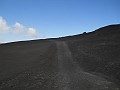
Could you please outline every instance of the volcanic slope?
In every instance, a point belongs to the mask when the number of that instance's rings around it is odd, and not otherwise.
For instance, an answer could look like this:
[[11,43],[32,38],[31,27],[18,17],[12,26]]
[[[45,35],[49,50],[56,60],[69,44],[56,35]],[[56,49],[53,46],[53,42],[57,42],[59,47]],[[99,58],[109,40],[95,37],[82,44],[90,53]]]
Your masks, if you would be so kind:
[[120,25],[109,25],[111,26],[104,27],[97,30],[93,32],[68,37],[52,39],[39,40],[31,41],[20,42],[5,44],[0,45],[0,89],[3,90],[119,90],[118,86],[120,81],[119,78],[119,71],[120,65],[119,67],[120,45],[120,39],[119,41],[120,33]]

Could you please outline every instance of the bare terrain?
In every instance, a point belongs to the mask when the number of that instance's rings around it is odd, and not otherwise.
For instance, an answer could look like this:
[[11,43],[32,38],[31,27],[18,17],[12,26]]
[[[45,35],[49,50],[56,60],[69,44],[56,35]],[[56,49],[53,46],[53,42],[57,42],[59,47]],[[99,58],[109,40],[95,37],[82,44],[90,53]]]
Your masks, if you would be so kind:
[[0,90],[119,90],[120,80],[120,39],[119,41],[120,35],[120,25],[109,25],[111,26],[104,27],[97,30],[93,32],[72,36],[64,37],[53,39],[37,40],[31,41],[17,42],[5,44],[1,44],[0,47]]

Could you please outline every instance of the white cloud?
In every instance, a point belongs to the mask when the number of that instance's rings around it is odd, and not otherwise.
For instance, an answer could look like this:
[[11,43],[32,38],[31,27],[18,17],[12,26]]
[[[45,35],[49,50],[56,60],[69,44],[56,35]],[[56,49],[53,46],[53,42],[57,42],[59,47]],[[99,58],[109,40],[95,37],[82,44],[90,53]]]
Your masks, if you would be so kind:
[[37,36],[37,33],[35,28],[28,28],[27,34],[30,36]]
[[25,31],[25,27],[21,24],[18,22],[16,22],[13,27],[14,32],[13,30],[13,32],[18,33],[24,32]]
[[0,33],[3,33],[10,32],[10,28],[7,24],[7,23],[0,15]]
[[[25,36],[26,39],[36,37],[38,34],[35,28],[31,28],[27,27],[22,24],[18,22],[17,21],[14,25],[10,26],[8,25],[6,20],[1,16],[0,17],[0,35],[4,35],[3,34],[7,36],[9,33],[9,38],[11,36],[12,37],[16,36],[17,33],[17,36],[22,38],[22,40]],[[4,39],[5,37],[4,38],[0,37],[0,38]]]

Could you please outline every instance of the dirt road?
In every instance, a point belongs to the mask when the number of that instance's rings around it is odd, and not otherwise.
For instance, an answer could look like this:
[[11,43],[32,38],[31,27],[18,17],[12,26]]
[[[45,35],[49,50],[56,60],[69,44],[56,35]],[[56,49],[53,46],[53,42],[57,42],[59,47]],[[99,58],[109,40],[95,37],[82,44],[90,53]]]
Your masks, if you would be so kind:
[[59,89],[60,90],[119,90],[113,83],[108,81],[105,79],[101,77],[99,77],[95,75],[88,73],[84,71],[78,66],[76,62],[73,61],[71,52],[70,51],[67,45],[68,44],[63,41],[60,42],[56,42],[57,46],[58,53],[57,51],[57,53],[59,73],[57,81],[58,81]]

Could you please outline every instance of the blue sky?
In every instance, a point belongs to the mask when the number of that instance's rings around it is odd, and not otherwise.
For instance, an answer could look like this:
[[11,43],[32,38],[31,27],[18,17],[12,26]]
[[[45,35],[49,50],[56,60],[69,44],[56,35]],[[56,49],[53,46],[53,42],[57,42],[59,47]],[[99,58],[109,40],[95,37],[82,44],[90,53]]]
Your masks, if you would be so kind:
[[89,32],[101,27],[104,26],[112,24],[119,24],[120,22],[120,11],[119,13],[120,7],[120,0],[0,0],[0,42],[7,42],[21,40],[44,38],[57,37],[69,35],[79,34],[83,32]]

